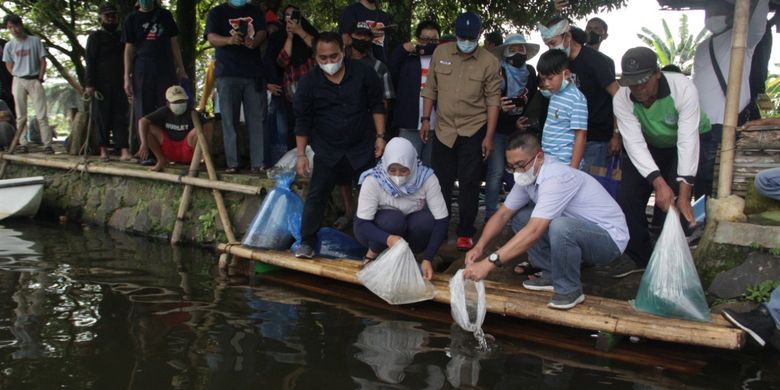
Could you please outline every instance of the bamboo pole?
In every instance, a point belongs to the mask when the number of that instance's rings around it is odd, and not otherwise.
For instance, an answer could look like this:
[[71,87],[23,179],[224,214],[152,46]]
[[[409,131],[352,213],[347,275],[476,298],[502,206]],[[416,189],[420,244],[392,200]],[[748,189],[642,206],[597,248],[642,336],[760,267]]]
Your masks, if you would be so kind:
[[[509,288],[499,289],[500,283],[488,282],[486,297],[487,310],[493,313],[570,327],[614,333],[632,335],[654,340],[727,349],[739,349],[744,345],[745,337],[744,332],[723,322],[704,323],[659,317],[633,310],[627,302],[598,297],[589,298],[582,304],[562,314],[559,310],[551,309],[546,306],[550,294],[525,290],[509,291]],[[357,269],[356,262],[317,259],[309,260],[296,259],[292,254],[277,251],[259,250],[243,246],[219,244],[217,249],[221,252],[294,270],[353,284],[360,284],[356,277]],[[450,275],[435,274],[432,282],[436,290],[434,301],[450,305],[449,289],[448,284]]]
[[736,129],[738,119],[741,81],[747,42],[747,36],[750,0],[736,0],[735,5],[731,54],[724,114],[722,140],[717,194],[718,198],[724,198],[730,195],[733,178],[733,170]]
[[[191,110],[191,115],[193,123],[195,127],[197,138],[197,144],[200,145],[200,149],[207,169],[209,180],[214,181],[218,181],[218,179],[209,150],[208,143],[204,134],[199,115],[195,110]],[[218,211],[223,227],[225,233],[229,243],[234,243],[238,242],[234,234],[231,223],[221,192],[217,189],[212,190]],[[192,158],[198,158],[197,155]]]
[[[11,143],[8,148],[8,152],[2,154],[3,157],[7,154],[12,153],[16,150],[15,149],[19,142],[22,133],[26,127],[26,123],[24,126],[19,126],[15,133]],[[4,158],[3,159],[2,166],[0,166],[0,179],[3,179],[6,171],[9,160]]]
[[185,176],[163,172],[153,172],[146,170],[118,167],[91,162],[87,164],[80,162],[57,158],[46,159],[28,155],[18,155],[7,153],[0,153],[0,159],[38,166],[79,171],[87,173],[93,173],[160,181],[188,184],[198,188],[214,189],[251,195],[260,195],[262,188],[243,184],[220,181],[213,181],[205,178]]
[[[183,229],[183,224],[186,213],[189,208],[190,199],[193,187],[191,184],[185,184],[177,213],[177,215],[171,237],[171,244],[175,245],[179,243],[181,234]],[[200,161],[201,147],[199,141],[195,146],[192,160],[189,169],[188,175],[191,177],[195,176],[200,166]]]

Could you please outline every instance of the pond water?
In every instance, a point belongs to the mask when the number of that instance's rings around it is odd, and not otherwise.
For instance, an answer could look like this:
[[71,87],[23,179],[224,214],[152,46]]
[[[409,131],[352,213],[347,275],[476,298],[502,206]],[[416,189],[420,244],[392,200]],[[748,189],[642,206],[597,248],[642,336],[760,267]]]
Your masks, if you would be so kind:
[[778,354],[771,352],[740,353],[653,344],[626,344],[613,353],[599,353],[592,348],[593,341],[588,333],[487,316],[486,332],[495,335],[489,353],[476,353],[474,337],[450,325],[448,308],[433,303],[392,310],[359,288],[278,270],[252,279],[226,275],[216,270],[217,256],[210,251],[194,248],[171,248],[167,243],[130,236],[123,233],[25,221],[0,225],[0,389],[38,389],[61,388],[92,389],[424,389],[457,388],[500,389],[539,388],[690,388],[759,389],[780,388],[780,366]]

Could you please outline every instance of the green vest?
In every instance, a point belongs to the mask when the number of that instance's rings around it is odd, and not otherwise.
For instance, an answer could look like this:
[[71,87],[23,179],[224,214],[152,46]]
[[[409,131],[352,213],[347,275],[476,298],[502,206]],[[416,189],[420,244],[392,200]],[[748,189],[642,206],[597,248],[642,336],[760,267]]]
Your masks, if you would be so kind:
[[[671,95],[656,100],[648,109],[640,103],[634,101],[633,112],[640,123],[646,142],[651,146],[659,148],[669,148],[676,147],[679,115]],[[702,134],[711,130],[711,124],[703,109],[700,113],[700,118],[699,133]]]

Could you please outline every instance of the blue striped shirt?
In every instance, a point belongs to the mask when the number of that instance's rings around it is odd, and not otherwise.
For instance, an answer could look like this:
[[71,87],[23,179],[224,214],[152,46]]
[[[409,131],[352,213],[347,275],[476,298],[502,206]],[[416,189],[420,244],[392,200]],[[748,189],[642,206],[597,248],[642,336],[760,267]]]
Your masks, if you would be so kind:
[[575,140],[575,130],[587,130],[588,120],[588,113],[587,100],[574,84],[570,83],[566,89],[559,91],[551,97],[546,121],[544,125],[542,137],[542,148],[545,154],[554,156],[557,160],[565,164],[570,164]]

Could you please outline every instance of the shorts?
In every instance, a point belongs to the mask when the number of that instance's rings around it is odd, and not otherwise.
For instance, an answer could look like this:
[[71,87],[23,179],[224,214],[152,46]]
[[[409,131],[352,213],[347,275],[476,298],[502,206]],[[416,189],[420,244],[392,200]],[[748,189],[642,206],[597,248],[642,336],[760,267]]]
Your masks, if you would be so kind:
[[186,137],[179,141],[174,140],[170,138],[167,132],[163,132],[163,141],[161,148],[164,155],[168,160],[177,163],[182,163],[187,164],[191,162],[194,155],[194,148],[189,145]]

